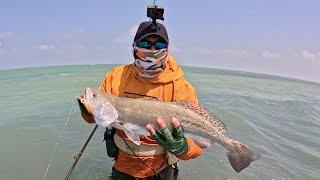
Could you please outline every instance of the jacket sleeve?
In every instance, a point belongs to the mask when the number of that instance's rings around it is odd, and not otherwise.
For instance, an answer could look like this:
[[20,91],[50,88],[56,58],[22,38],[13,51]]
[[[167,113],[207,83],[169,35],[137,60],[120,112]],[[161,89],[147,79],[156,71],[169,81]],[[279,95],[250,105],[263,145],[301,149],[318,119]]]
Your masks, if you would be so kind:
[[173,101],[180,101],[184,100],[189,101],[193,103],[198,104],[198,101],[197,94],[194,88],[193,87],[186,79],[182,78],[178,80],[174,83],[174,90]]
[[198,99],[197,94],[195,90],[192,85],[188,82],[186,80],[186,90],[185,88],[186,98],[185,96],[186,100],[188,100],[196,104],[198,104]]
[[111,71],[107,73],[104,79],[102,80],[98,89],[104,92],[108,93],[112,93],[112,84],[113,76],[112,74],[113,70],[111,70]]

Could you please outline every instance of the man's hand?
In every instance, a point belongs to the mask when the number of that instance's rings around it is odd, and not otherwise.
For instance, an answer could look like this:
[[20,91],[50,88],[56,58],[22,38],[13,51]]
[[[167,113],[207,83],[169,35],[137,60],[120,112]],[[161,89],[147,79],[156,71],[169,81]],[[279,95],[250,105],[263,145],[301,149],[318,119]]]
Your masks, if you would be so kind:
[[92,108],[85,100],[83,96],[78,96],[77,99],[81,113],[81,115],[86,122],[91,123],[95,123],[95,121],[92,114]]
[[178,119],[174,118],[173,117],[171,122],[172,126],[172,134],[170,131],[166,126],[163,120],[159,118],[157,120],[160,130],[156,130],[152,125],[153,124],[148,124],[146,125],[146,129],[150,132],[151,136],[162,146],[173,154],[177,156],[185,154],[188,150],[188,144],[184,136],[184,131]]

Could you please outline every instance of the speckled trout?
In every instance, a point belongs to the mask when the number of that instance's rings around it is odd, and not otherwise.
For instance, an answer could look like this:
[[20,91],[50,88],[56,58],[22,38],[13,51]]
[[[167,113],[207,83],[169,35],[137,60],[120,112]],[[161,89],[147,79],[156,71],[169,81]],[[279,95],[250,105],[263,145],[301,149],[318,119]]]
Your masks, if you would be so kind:
[[111,126],[115,127],[124,131],[128,138],[139,146],[140,142],[139,135],[149,135],[145,127],[146,125],[150,123],[156,126],[156,120],[158,116],[165,121],[167,127],[171,128],[171,118],[176,117],[184,128],[186,137],[190,136],[198,144],[202,144],[202,145],[215,142],[227,149],[227,156],[231,165],[236,172],[239,172],[249,166],[251,162],[259,159],[260,155],[246,145],[227,136],[226,133],[226,128],[223,122],[219,120],[216,116],[210,113],[204,108],[198,105],[186,101],[172,102],[164,102],[148,99],[136,99],[119,97],[113,96],[95,89],[87,88],[83,100],[90,104],[93,110],[93,115],[97,124],[104,127]]

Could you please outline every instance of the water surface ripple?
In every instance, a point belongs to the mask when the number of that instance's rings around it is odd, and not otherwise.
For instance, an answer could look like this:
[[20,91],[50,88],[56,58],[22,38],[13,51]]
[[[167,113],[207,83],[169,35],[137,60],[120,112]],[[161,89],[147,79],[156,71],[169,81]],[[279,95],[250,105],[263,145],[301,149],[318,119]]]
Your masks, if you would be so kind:
[[[219,117],[226,125],[230,136],[247,144],[261,153],[262,158],[240,173],[235,173],[230,166],[227,159],[225,150],[217,144],[206,150],[202,156],[195,160],[181,162],[181,176],[185,179],[236,179],[240,180],[255,179],[267,180],[304,179],[320,179],[320,84],[310,82],[251,73],[203,68],[196,68],[184,67],[187,79],[196,87],[201,104]],[[86,87],[96,87],[106,72],[114,66],[108,65],[89,65],[87,66],[69,66],[32,68],[0,71],[0,145],[0,179],[7,180],[34,180],[41,179],[45,172],[52,151],[61,133],[74,97],[82,93]],[[78,153],[93,127],[80,119],[78,107],[71,114],[62,139],[55,153],[47,176],[48,180],[63,179],[67,170],[73,162],[73,156]],[[110,175],[113,161],[106,157],[105,145],[102,141],[103,129],[98,129],[70,179],[84,180],[93,179],[106,179]]]

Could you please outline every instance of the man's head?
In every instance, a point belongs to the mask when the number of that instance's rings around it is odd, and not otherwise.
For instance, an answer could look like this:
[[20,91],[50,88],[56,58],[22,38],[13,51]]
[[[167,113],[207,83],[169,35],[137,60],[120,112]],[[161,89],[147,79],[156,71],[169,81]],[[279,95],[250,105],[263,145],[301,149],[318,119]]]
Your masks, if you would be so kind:
[[140,24],[140,25],[135,36],[133,46],[133,53],[135,60],[135,64],[141,76],[146,78],[150,78],[158,76],[164,69],[168,58],[168,47],[169,41],[166,29],[162,24],[158,23],[155,25],[150,22],[144,22]]
[[159,36],[165,40],[165,42],[169,44],[169,40],[166,28],[165,27],[163,24],[157,22],[156,25],[152,24],[152,22],[148,21],[144,22],[142,22],[139,26],[137,30],[136,34],[134,38],[134,43],[136,43],[141,40],[148,36],[155,35]]

